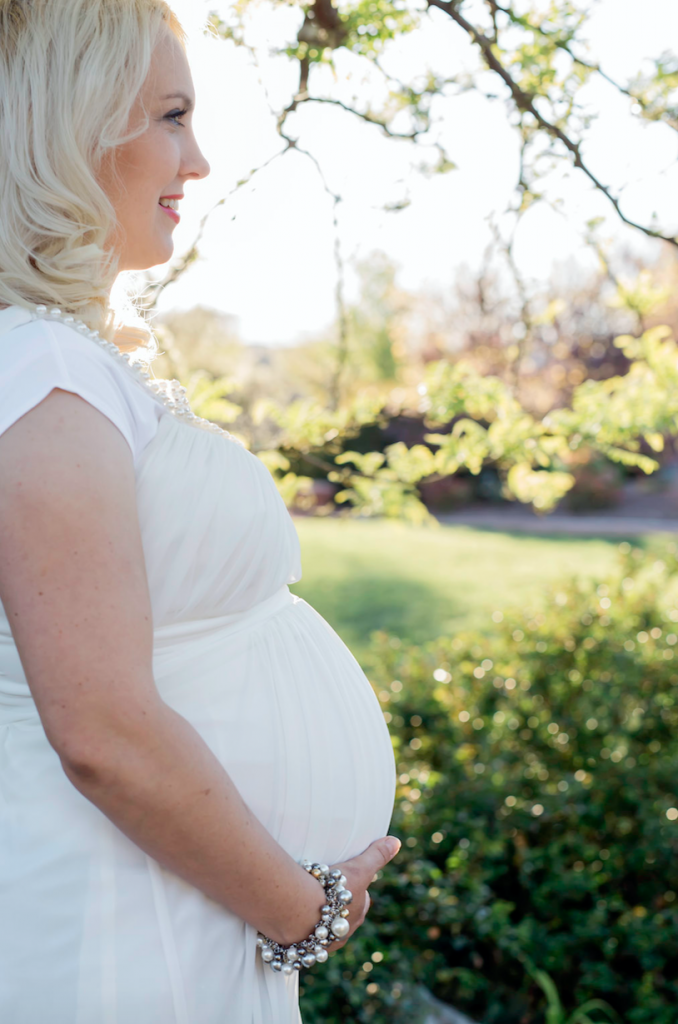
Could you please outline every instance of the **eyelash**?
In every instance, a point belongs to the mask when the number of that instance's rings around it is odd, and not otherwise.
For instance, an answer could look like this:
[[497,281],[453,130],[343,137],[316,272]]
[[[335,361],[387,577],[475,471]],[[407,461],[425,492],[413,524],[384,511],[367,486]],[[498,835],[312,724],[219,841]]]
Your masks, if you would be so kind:
[[170,113],[166,115],[166,119],[170,120],[178,127],[185,127],[178,119],[186,115],[188,111],[186,109],[182,109]]

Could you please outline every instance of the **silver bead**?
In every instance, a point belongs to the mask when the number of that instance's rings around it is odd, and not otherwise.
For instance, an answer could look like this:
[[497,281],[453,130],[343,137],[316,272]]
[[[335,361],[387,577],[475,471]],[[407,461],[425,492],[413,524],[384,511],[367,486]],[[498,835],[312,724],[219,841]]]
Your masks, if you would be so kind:
[[315,964],[316,960],[316,956],[312,953],[307,953],[301,958],[301,962],[305,968],[309,968]]
[[323,963],[327,961],[329,956],[328,952],[325,948],[321,947],[315,947],[315,958],[318,963]]
[[328,875],[329,871],[329,869],[328,865],[324,864],[320,864],[319,867],[321,874],[326,875]]
[[340,916],[343,917],[348,917],[349,915],[349,910],[345,908],[340,911]]
[[333,921],[331,927],[333,934],[340,939],[345,937],[348,935],[350,928],[348,921],[340,916],[337,916]]
[[321,914],[325,915],[326,914],[331,913],[331,907],[328,905],[326,905],[321,908]]
[[282,972],[286,975],[291,975],[294,971],[294,966],[290,963],[285,963],[282,967]]
[[270,965],[273,970],[276,971],[280,972],[282,969],[282,965],[281,961],[277,960],[273,960]]
[[300,960],[299,961],[295,961],[293,965],[294,970],[299,971],[302,969],[302,964]]
[[314,933],[317,939],[322,940],[327,939],[329,935],[328,928],[324,925],[321,924],[316,927]]
[[339,888],[343,888],[346,884],[347,880],[345,875],[341,874],[338,880],[337,887]]
[[343,889],[339,891],[338,896],[339,899],[342,903],[347,905],[351,903],[353,899],[353,896],[349,889]]
[[333,869],[330,874],[330,877],[336,880],[340,879],[342,877],[342,873],[340,869]]

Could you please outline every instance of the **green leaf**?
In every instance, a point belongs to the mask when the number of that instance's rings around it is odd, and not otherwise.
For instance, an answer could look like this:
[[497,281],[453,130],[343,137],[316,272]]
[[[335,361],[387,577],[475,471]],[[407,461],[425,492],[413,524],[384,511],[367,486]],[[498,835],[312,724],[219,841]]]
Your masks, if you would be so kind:
[[290,464],[289,459],[285,457],[282,453],[277,450],[263,450],[257,452],[257,456],[266,466],[273,475],[278,470],[289,470]]
[[542,470],[535,471],[528,464],[520,463],[511,467],[508,474],[508,487],[521,501],[534,504],[535,508],[546,511],[554,507],[558,502],[574,485],[575,479],[573,475],[569,473],[558,471],[551,472]]
[[365,454],[352,451],[345,451],[335,457],[335,462],[340,465],[348,463],[353,463],[360,472],[367,476],[373,475],[378,468],[382,466],[386,459],[385,455],[379,452],[374,452]]
[[415,483],[425,477],[429,476],[435,472],[435,457],[429,448],[423,445],[415,445],[408,449],[404,443],[399,442],[386,447],[387,465],[396,473],[399,480],[408,483]]

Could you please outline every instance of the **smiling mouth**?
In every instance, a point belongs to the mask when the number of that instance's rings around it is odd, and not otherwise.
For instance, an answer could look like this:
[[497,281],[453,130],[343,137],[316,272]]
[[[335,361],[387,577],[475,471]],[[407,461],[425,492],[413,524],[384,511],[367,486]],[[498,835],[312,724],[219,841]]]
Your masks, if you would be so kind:
[[180,216],[178,212],[178,199],[162,199],[158,204],[166,214],[172,218],[177,224],[180,220]]

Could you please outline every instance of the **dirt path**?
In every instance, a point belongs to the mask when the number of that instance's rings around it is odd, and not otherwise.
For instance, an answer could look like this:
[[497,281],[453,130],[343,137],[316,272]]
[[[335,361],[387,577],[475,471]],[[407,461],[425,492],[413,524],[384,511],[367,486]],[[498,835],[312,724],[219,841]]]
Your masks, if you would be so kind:
[[587,515],[565,514],[537,515],[528,509],[512,510],[466,509],[457,513],[442,514],[437,516],[440,522],[447,525],[461,525],[510,533],[514,532],[544,535],[552,534],[631,537],[655,533],[678,534],[678,519],[612,514],[591,514]]

